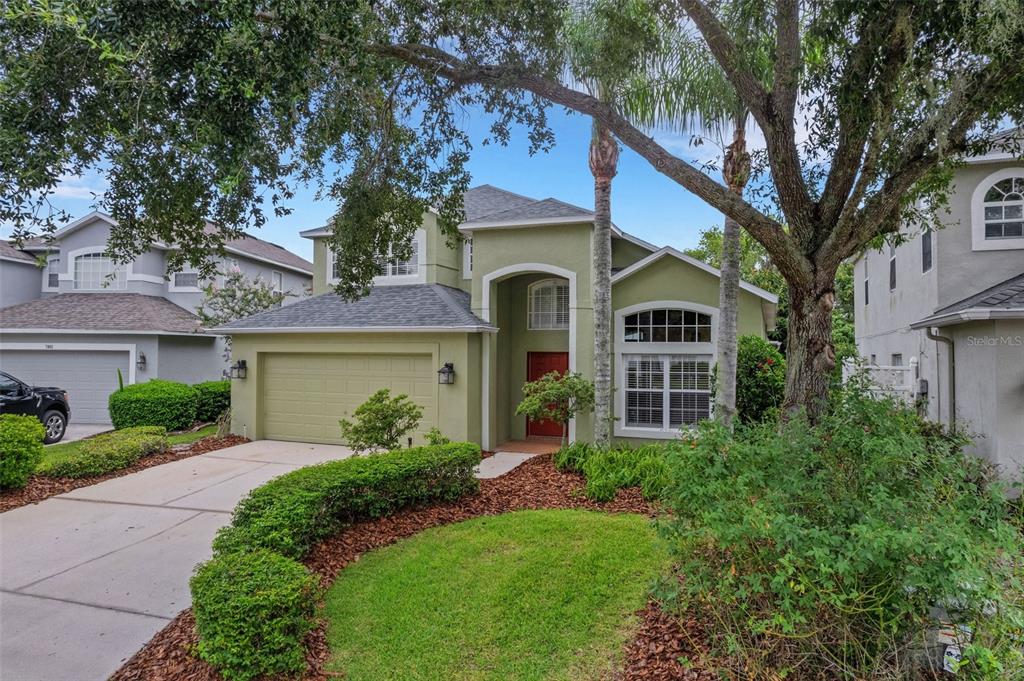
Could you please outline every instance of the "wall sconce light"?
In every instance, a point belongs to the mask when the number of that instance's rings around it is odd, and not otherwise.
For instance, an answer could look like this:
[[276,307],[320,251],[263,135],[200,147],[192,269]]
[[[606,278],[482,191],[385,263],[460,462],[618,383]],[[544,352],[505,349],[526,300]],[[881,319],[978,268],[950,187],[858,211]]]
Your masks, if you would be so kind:
[[455,373],[453,363],[446,361],[438,371],[438,383],[444,385],[450,385],[455,383]]
[[229,373],[229,378],[245,379],[247,374],[247,367],[246,360],[240,359],[230,366]]
[[136,368],[140,371],[145,371],[147,364],[147,359],[144,353],[140,351],[137,355]]

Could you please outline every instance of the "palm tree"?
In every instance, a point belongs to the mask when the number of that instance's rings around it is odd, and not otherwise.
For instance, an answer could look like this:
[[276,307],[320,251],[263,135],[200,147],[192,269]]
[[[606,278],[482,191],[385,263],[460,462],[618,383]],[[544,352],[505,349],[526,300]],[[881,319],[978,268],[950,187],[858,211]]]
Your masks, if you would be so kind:
[[[707,134],[717,137],[724,150],[722,173],[727,188],[741,196],[749,179],[751,165],[745,135],[750,114],[703,42],[669,29],[661,36],[667,45],[657,54],[674,56],[652,64],[634,80],[624,99],[625,109],[631,118],[646,126]],[[726,215],[723,228],[719,298],[715,415],[717,420],[731,427],[736,411],[737,325],[742,226]],[[736,34],[745,36],[746,54],[756,61],[760,44],[756,39],[762,17],[737,16],[731,18],[737,29]],[[723,138],[730,133],[732,140],[726,145]]]

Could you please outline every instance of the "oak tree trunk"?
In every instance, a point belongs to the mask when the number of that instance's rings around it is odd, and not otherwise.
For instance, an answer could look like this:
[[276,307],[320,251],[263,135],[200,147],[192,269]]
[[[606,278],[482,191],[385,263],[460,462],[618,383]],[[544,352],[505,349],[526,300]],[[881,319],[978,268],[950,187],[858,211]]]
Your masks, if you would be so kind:
[[[740,276],[741,238],[742,227],[733,218],[726,217],[723,228],[719,306],[715,403],[715,419],[731,428],[736,411],[737,337],[738,295]],[[750,159],[746,149],[745,128],[747,115],[743,113],[735,118],[733,140],[726,152],[723,167],[723,178],[733,194],[742,195],[750,170]]]
[[610,131],[600,123],[594,123],[589,155],[589,166],[594,178],[595,206],[593,237],[593,305],[594,327],[594,379],[595,395],[594,418],[594,440],[597,445],[606,446],[610,443],[612,419],[612,381],[611,360],[612,348],[611,329],[612,325],[611,294],[611,182],[617,171],[619,148]]
[[787,371],[784,410],[790,416],[804,408],[809,418],[814,422],[822,414],[827,404],[831,373],[836,365],[835,353],[832,341],[832,315],[835,299],[834,285],[835,273],[819,274],[810,286],[789,285],[790,304],[786,350]]

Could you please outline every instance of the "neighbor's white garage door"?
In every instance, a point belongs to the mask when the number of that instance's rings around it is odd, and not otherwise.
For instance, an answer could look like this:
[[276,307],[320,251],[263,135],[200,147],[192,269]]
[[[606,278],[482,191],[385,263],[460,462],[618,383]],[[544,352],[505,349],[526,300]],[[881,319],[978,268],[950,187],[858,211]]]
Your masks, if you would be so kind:
[[430,355],[344,354],[268,354],[263,356],[261,385],[263,438],[324,443],[340,443],[339,419],[349,415],[373,393],[382,388],[389,388],[393,394],[404,393],[423,408],[424,415],[418,431],[422,432],[437,424],[437,379],[436,368]]
[[0,353],[0,369],[31,385],[62,388],[68,392],[72,423],[109,424],[108,396],[118,388],[117,370],[121,370],[125,383],[129,378],[129,352],[123,350],[109,351],[85,350],[14,350],[2,349]]

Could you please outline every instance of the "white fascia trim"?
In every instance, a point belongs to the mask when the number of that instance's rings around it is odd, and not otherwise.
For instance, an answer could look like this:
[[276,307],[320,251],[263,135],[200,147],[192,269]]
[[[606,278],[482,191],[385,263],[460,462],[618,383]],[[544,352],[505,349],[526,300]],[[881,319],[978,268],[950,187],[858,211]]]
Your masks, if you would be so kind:
[[34,267],[38,264],[34,261],[27,260],[5,256],[0,256],[0,261],[10,262],[20,264],[29,265]]
[[245,334],[317,333],[393,333],[397,332],[422,333],[494,333],[498,331],[498,327],[478,325],[474,326],[451,327],[447,326],[423,326],[415,327],[411,326],[371,327],[263,327],[229,328],[218,327],[210,330],[211,333],[222,335]]
[[300,236],[306,238],[315,238],[330,235],[330,230],[325,227],[313,228],[298,232]]
[[[610,281],[614,284],[645,268],[665,256],[671,256],[720,278],[721,274],[720,270],[710,265],[677,250],[666,246],[653,253],[647,257],[613,275]],[[745,281],[740,280],[740,288],[766,300],[774,304],[778,304],[778,296]]]
[[620,238],[653,253],[658,251],[659,247],[624,231],[620,230],[613,225],[613,233]]
[[967,165],[972,165],[996,162],[1019,160],[1018,158],[1006,152],[996,152],[994,153],[990,153],[980,156],[969,157],[963,160]]
[[156,335],[202,337],[213,337],[213,333],[201,333],[179,332],[159,330],[107,330],[85,329],[59,329],[37,328],[4,328],[2,332],[5,336],[12,334],[30,334],[89,335]]
[[516,228],[548,225],[592,223],[594,219],[593,214],[581,214],[569,216],[548,218],[538,218],[502,221],[482,221],[459,224],[459,230],[465,232],[471,232],[479,230]]
[[53,233],[52,238],[57,239],[73,232],[95,219],[99,219],[113,226],[117,226],[118,222],[110,215],[100,211],[94,210],[85,215],[76,219]]
[[[569,281],[570,316],[568,345],[569,365],[569,372],[577,372],[576,351],[578,327],[577,320],[579,303],[578,298],[577,276],[576,272],[557,266],[544,263],[518,263],[500,268],[482,276],[482,303],[481,316],[485,322],[491,323],[490,294],[491,285],[516,274],[545,273],[563,277]],[[482,400],[482,429],[485,434],[485,440],[489,440],[490,427],[489,400]],[[576,419],[569,421],[568,443],[576,442]],[[489,377],[485,371],[483,386],[488,390],[490,384]]]
[[953,325],[966,322],[977,321],[984,321],[998,319],[1017,319],[1024,318],[1024,308],[969,308],[960,311],[929,317],[911,324],[910,328],[915,330]]
[[1011,250],[1024,249],[1024,237],[1017,237],[994,239],[985,239],[984,197],[990,187],[997,182],[1007,178],[1024,176],[1024,168],[1019,166],[1000,169],[990,174],[980,181],[971,195],[971,234],[973,251]]
[[6,343],[0,342],[0,351],[30,350],[53,351],[102,351],[129,352],[129,367],[128,383],[133,385],[136,381],[136,365],[137,359],[136,344],[104,344],[82,343]]

